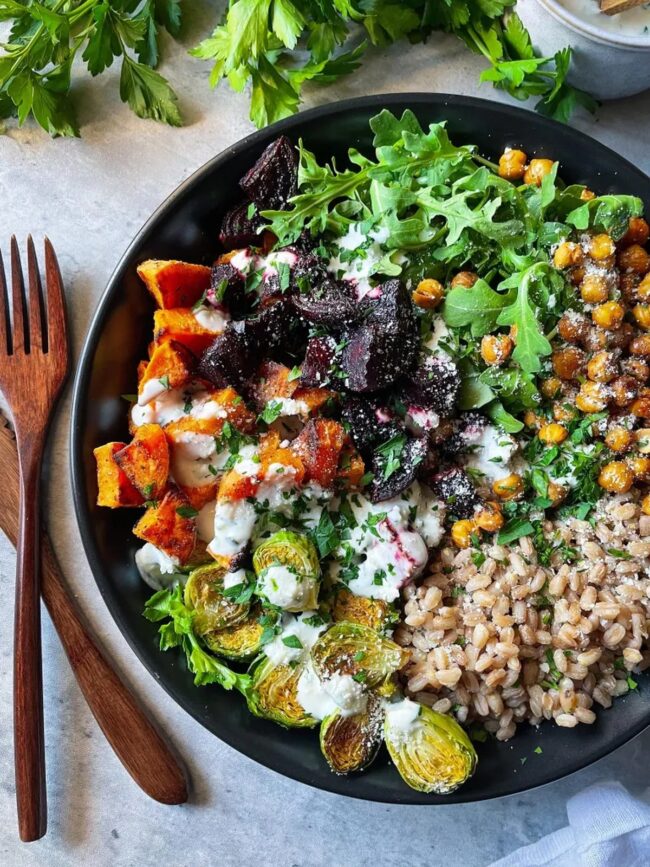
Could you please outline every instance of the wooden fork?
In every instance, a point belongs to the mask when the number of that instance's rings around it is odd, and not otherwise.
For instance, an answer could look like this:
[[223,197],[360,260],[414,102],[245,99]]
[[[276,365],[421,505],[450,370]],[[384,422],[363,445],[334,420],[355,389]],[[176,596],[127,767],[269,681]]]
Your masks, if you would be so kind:
[[20,472],[20,508],[18,533],[14,633],[14,750],[19,837],[26,842],[38,839],[45,834],[47,824],[43,716],[40,618],[40,471],[48,424],[68,371],[68,349],[63,288],[56,256],[49,240],[45,240],[46,294],[43,293],[34,245],[30,235],[27,242],[29,291],[26,296],[18,246],[14,236],[11,240],[11,316],[3,263],[0,255],[0,387],[10,408],[17,440]]

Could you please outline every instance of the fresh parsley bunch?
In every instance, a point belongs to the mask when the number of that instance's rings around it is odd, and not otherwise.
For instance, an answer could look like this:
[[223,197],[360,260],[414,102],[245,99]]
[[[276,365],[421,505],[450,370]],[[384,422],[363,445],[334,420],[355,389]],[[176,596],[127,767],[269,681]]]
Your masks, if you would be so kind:
[[[258,128],[298,111],[305,82],[326,85],[357,70],[369,45],[384,46],[399,41],[424,42],[437,30],[458,36],[472,51],[482,54],[489,65],[480,77],[519,99],[538,97],[537,110],[566,122],[577,104],[593,110],[596,101],[566,83],[572,53],[568,47],[547,58],[535,54],[529,35],[513,9],[516,0],[302,0],[229,0],[221,24],[190,53],[212,63],[211,86],[224,79],[238,92],[251,85],[251,118]],[[138,116],[177,125],[182,123],[175,92],[156,70],[160,57],[159,35],[163,29],[176,39],[180,32],[182,12],[191,15],[191,4],[181,5],[181,0],[0,0],[0,21],[12,22],[9,37],[0,60],[0,119],[16,115],[21,124],[31,115],[52,135],[78,135],[74,104],[70,96],[73,62],[78,56],[94,77],[117,62],[121,63],[120,94]]]
[[0,21],[11,21],[12,25],[4,54],[0,59],[0,119],[16,115],[21,124],[31,114],[50,135],[78,135],[78,127],[70,92],[73,61],[79,56],[93,76],[102,73],[117,60],[121,63],[120,96],[138,116],[153,119],[177,126],[182,123],[176,95],[168,83],[155,69],[160,58],[159,37],[161,28],[176,36],[181,24],[180,0],[24,0],[0,0]]

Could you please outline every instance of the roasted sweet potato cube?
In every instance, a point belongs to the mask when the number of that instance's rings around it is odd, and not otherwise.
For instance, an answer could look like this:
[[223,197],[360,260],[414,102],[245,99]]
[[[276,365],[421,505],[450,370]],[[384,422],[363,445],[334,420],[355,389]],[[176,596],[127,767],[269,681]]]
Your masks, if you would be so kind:
[[346,435],[342,425],[337,421],[320,418],[309,420],[296,439],[292,442],[291,448],[300,458],[305,468],[305,480],[316,482],[324,487],[330,487],[336,477],[340,454],[346,441]]
[[137,537],[151,543],[174,559],[181,565],[186,564],[192,556],[195,549],[196,539],[196,510],[192,508],[184,494],[177,489],[173,488],[168,490],[161,502],[148,508],[133,530]]
[[293,380],[289,379],[291,372],[289,368],[276,362],[267,360],[262,363],[258,369],[253,391],[255,405],[261,410],[265,407],[268,402],[275,399],[291,398],[300,383],[297,378]]
[[294,390],[293,399],[297,401],[301,401],[306,404],[310,412],[314,412],[324,405],[329,400],[337,397],[337,393],[328,389],[320,388],[301,388]]
[[187,499],[191,507],[198,511],[208,503],[216,499],[218,493],[220,481],[216,479],[204,485],[196,486],[179,485],[178,487]]
[[259,484],[259,478],[240,474],[235,468],[225,473],[220,482],[218,493],[218,500],[225,500],[236,501],[250,497],[254,495]]
[[246,405],[241,397],[236,390],[230,387],[226,387],[215,392],[213,398],[225,411],[227,415],[227,420],[239,430],[244,433],[252,432],[255,428],[256,416]]
[[136,270],[160,308],[167,308],[192,307],[209,287],[211,271],[210,267],[173,260],[149,260],[140,264]]
[[183,345],[198,357],[211,344],[220,332],[208,329],[200,324],[192,310],[184,308],[176,309],[159,309],[154,312],[154,340],[157,345],[173,340]]
[[114,459],[132,484],[146,500],[156,500],[161,497],[168,483],[169,469],[169,448],[163,428],[156,424],[145,424],[138,427],[132,442],[114,454]]
[[138,391],[138,404],[145,405],[168,390],[182,387],[191,380],[195,365],[195,357],[186,347],[176,341],[168,341],[156,347],[139,384]]
[[138,363],[137,370],[137,378],[138,386],[139,388],[143,379],[148,366],[149,362],[148,360],[142,360]]
[[340,480],[345,488],[358,488],[365,471],[365,465],[363,459],[357,450],[352,445],[346,445],[341,452],[339,462],[336,478]]
[[114,459],[115,454],[127,446],[123,442],[110,442],[95,449],[94,453],[97,464],[97,472],[98,490],[97,505],[111,508],[140,506],[144,502],[143,498]]

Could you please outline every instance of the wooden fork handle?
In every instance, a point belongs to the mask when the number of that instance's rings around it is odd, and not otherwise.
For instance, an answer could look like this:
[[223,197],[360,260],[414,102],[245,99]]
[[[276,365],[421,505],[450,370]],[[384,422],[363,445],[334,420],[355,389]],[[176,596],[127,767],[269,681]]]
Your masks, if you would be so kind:
[[37,840],[46,833],[47,821],[42,684],[40,606],[40,458],[43,443],[30,440],[19,452],[20,474],[20,504],[17,546],[16,593],[14,640],[14,745],[17,809],[20,839],[26,842]]

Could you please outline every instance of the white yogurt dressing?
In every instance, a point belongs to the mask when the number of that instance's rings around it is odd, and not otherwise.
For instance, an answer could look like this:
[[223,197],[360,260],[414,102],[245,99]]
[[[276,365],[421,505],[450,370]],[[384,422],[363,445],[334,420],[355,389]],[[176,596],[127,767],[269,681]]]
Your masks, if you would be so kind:
[[508,476],[513,470],[513,462],[518,452],[518,445],[513,437],[501,431],[493,425],[486,425],[480,436],[472,447],[473,451],[465,458],[465,467],[482,474],[490,483]]
[[253,252],[248,247],[237,252],[229,261],[230,265],[244,275],[262,270],[265,279],[278,273],[278,264],[285,264],[292,268],[299,258],[296,253],[290,250],[281,250],[272,252],[265,256]]
[[561,4],[572,13],[594,27],[599,29],[630,36],[646,36],[650,39],[650,2],[613,15],[607,15],[600,12],[598,0],[560,0]]
[[302,611],[308,607],[310,603],[313,605],[314,590],[317,584],[316,580],[300,575],[293,569],[284,565],[276,564],[267,568],[258,576],[256,592],[267,599],[269,603],[289,612],[297,612]]
[[172,441],[170,467],[172,477],[180,485],[186,487],[200,487],[214,482],[217,472],[221,470],[228,457],[228,451],[223,451],[217,454],[214,436],[190,431],[180,431],[175,434]]
[[219,333],[223,331],[227,322],[231,319],[230,314],[223,308],[218,308],[203,305],[193,310],[194,317],[199,325],[204,329],[215,333]]
[[362,684],[358,683],[349,675],[336,673],[326,680],[321,681],[311,665],[307,665],[298,682],[297,697],[300,704],[305,711],[315,718],[321,720],[338,710],[342,716],[350,716],[365,711],[367,704],[367,695]]
[[158,590],[170,588],[185,579],[185,575],[180,571],[178,561],[148,542],[135,553],[135,563],[142,579],[152,590]]
[[247,583],[247,575],[245,569],[240,569],[225,574],[223,581],[223,589],[226,590]]
[[278,413],[277,418],[291,417],[296,416],[307,417],[310,413],[309,407],[305,401],[284,397],[282,398],[273,398],[267,403],[267,407],[273,408]]
[[342,280],[353,282],[359,302],[374,289],[370,282],[370,277],[376,273],[379,265],[386,258],[387,253],[382,246],[388,238],[389,234],[387,229],[372,230],[366,234],[360,230],[360,224],[351,224],[346,234],[335,241],[336,245],[340,251],[347,251],[362,250],[362,255],[342,261],[341,254],[336,254],[330,258],[328,265],[328,271],[337,275],[341,274]]
[[212,393],[193,384],[189,384],[186,389],[165,389],[161,387],[161,391],[145,405],[136,404],[132,407],[131,419],[135,427],[148,423],[165,425],[184,417],[189,417],[201,419],[218,418],[227,419],[227,411],[214,398]]
[[[297,616],[287,613],[282,616],[280,633],[270,642],[264,646],[263,650],[267,657],[275,664],[288,664],[307,655],[319,637],[326,629],[328,624],[320,621],[316,611],[305,611]],[[291,647],[284,643],[284,639],[291,637],[296,637],[300,643],[301,647]],[[310,620],[315,620],[316,624],[305,622]]]
[[420,704],[407,698],[405,698],[399,701],[385,704],[385,715],[386,725],[385,729],[386,735],[390,740],[392,745],[398,746],[404,742],[417,727],[421,708]]
[[422,349],[425,354],[432,354],[449,357],[449,355],[441,345],[450,335],[449,329],[441,316],[436,316],[433,320],[432,325],[432,329],[422,343]]

